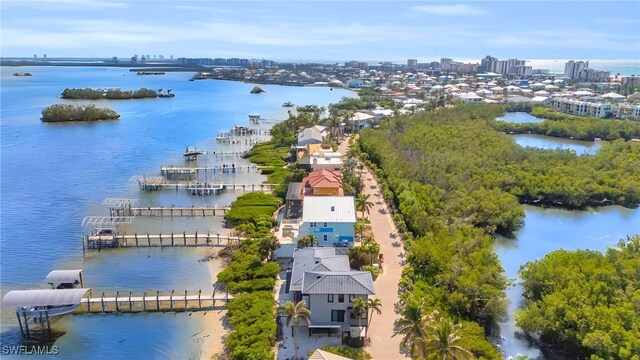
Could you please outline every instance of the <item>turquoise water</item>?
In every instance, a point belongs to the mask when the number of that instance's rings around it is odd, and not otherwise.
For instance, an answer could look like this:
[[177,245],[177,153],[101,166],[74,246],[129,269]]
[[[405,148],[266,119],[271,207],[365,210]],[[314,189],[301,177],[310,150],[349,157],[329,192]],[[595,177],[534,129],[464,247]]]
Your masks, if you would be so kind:
[[496,118],[496,120],[514,123],[537,123],[542,122],[542,119],[535,117],[528,113],[522,112],[507,112],[504,116]]
[[569,250],[586,249],[605,251],[607,247],[616,245],[619,240],[631,235],[640,233],[640,209],[628,209],[617,206],[613,206],[583,211],[574,211],[558,209],[544,209],[532,206],[524,206],[526,215],[524,227],[516,235],[516,239],[499,238],[495,246],[495,250],[509,278],[516,279],[516,285],[507,290],[507,296],[511,302],[508,311],[508,319],[500,324],[503,350],[507,356],[514,356],[519,353],[532,357],[541,356],[539,349],[530,346],[526,340],[518,340],[514,334],[518,330],[515,325],[514,314],[520,303],[522,290],[517,273],[520,267],[527,262],[540,259],[550,252],[561,248]]
[[[247,125],[249,113],[258,113],[269,119],[284,119],[288,110],[280,106],[284,102],[326,105],[352,93],[344,90],[331,91],[327,88],[263,86],[267,92],[260,95],[250,95],[251,84],[221,81],[187,81],[191,73],[168,73],[163,76],[140,76],[120,68],[66,67],[25,67],[21,68],[2,68],[1,107],[1,215],[0,259],[2,295],[11,290],[40,287],[47,273],[53,269],[85,268],[85,285],[96,290],[194,290],[211,288],[212,283],[205,263],[198,263],[203,253],[194,249],[131,249],[82,255],[81,238],[85,231],[80,224],[86,215],[108,215],[107,208],[100,204],[105,197],[136,198],[141,206],[164,205],[227,205],[235,198],[234,194],[206,197],[192,197],[182,192],[171,191],[142,193],[130,178],[137,175],[158,176],[161,165],[185,165],[182,154],[186,146],[195,145],[204,150],[223,149],[215,144],[215,134],[236,124]],[[199,356],[199,346],[192,337],[201,325],[194,315],[149,314],[145,315],[105,315],[69,316],[55,323],[54,329],[67,333],[57,340],[61,358],[194,358]],[[104,87],[170,89],[177,97],[170,99],[96,101],[97,106],[107,106],[121,113],[121,120],[95,123],[45,124],[39,120],[42,108],[55,103],[89,103],[56,99],[65,87]],[[129,226],[129,230],[142,232],[221,231],[221,220],[217,218],[199,219],[143,219]],[[13,310],[2,308],[2,345],[16,344],[21,340]],[[214,177],[209,180],[244,183],[260,183],[265,178],[257,174],[240,173]],[[210,156],[205,156],[196,163],[202,167],[221,162]],[[34,77],[12,77],[15,71],[32,73]],[[243,146],[227,146],[225,150],[243,150]]]
[[569,150],[573,151],[578,155],[593,155],[600,149],[600,142],[592,142],[566,139],[542,135],[532,134],[519,134],[517,135],[510,135],[517,144],[524,147],[530,147],[551,150]]

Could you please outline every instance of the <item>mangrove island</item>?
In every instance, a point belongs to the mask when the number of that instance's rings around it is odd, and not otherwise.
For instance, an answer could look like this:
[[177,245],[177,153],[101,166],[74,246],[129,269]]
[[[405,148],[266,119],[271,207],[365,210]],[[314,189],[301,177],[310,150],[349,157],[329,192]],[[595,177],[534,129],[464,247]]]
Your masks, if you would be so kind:
[[249,92],[252,94],[259,94],[264,92],[266,91],[261,88],[257,86],[256,86]]
[[42,116],[41,121],[46,122],[81,121],[90,121],[113,120],[119,119],[120,115],[116,111],[106,108],[98,108],[93,105],[83,106],[76,106],[64,104],[54,104],[42,110]]
[[74,99],[93,100],[106,99],[110,100],[131,99],[158,98],[168,98],[175,97],[175,94],[171,93],[171,89],[166,90],[163,94],[164,89],[159,89],[156,91],[150,89],[144,88],[137,90],[105,89],[93,89],[87,88],[83,89],[77,88],[67,88],[61,93],[61,98],[76,100]]

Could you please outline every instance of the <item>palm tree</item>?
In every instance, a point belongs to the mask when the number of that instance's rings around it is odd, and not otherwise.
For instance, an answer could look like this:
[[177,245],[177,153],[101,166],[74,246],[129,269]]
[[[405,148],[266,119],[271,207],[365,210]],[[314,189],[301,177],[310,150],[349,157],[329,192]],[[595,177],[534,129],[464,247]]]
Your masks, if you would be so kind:
[[362,216],[364,219],[365,215],[365,211],[368,215],[370,213],[370,209],[374,206],[373,202],[369,201],[370,195],[371,194],[360,194],[355,198],[356,208],[357,210],[362,211]]
[[298,333],[299,321],[301,320],[305,322],[309,325],[311,324],[310,318],[311,314],[310,310],[308,309],[304,300],[302,300],[295,304],[291,301],[287,301],[286,305],[279,305],[277,309],[277,314],[286,316],[286,326],[292,326],[294,337],[294,359],[298,359]]
[[382,304],[379,298],[368,298],[367,303],[367,310],[371,310],[371,314],[369,316],[367,329],[366,327],[365,332],[365,337],[367,337],[368,330],[371,323],[371,321],[374,311],[379,315],[381,314],[381,310]]
[[319,245],[318,239],[313,235],[306,235],[298,240],[297,247],[297,248],[301,248],[317,246]]
[[362,326],[361,324],[362,316],[362,315],[367,313],[367,302],[362,298],[355,298],[352,302],[352,314],[358,318],[358,323],[360,330]]
[[461,338],[459,334],[461,327],[460,323],[454,324],[451,319],[441,316],[436,309],[429,316],[427,328],[428,335],[427,339],[426,346],[430,353],[436,353],[439,360],[460,360],[473,359],[473,354],[460,346]]
[[401,317],[395,323],[396,330],[393,336],[402,335],[402,339],[400,345],[401,349],[405,348],[409,351],[409,355],[413,358],[417,358],[422,359],[426,358],[427,353],[426,342],[427,340],[426,325],[430,318],[424,312],[424,300],[417,301],[411,297],[405,304],[400,313]]
[[354,226],[355,233],[358,234],[358,238],[361,242],[363,239],[363,234],[366,227],[366,225],[363,220],[357,220]]

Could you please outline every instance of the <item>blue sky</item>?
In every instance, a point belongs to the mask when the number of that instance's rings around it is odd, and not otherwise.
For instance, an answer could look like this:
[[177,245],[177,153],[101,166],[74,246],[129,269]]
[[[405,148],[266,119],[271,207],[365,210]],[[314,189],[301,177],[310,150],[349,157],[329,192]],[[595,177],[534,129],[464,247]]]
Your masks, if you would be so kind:
[[233,57],[308,60],[403,60],[410,57],[424,62],[445,57],[476,60],[488,54],[501,58],[544,59],[640,59],[640,2],[550,1],[485,1],[415,2],[404,1],[386,2],[347,1],[337,2],[256,2],[80,0],[33,1],[29,0],[1,0],[1,55],[7,57],[47,53],[49,57],[129,57],[135,54],[159,54],[192,57]]

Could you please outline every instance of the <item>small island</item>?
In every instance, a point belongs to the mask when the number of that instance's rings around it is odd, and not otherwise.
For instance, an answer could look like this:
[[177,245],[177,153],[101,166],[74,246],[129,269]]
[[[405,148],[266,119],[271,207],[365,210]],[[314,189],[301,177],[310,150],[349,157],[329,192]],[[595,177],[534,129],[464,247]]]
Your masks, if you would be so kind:
[[44,122],[57,122],[80,121],[90,121],[113,120],[119,119],[120,115],[116,111],[106,108],[98,108],[93,105],[83,106],[76,106],[64,104],[54,104],[42,110],[42,116],[41,120]]
[[28,77],[32,76],[32,74],[27,72],[23,73],[14,73],[13,76],[20,77]]
[[257,86],[256,86],[249,92],[252,94],[258,94],[263,93],[266,91],[261,88]]
[[87,88],[83,89],[77,88],[67,88],[61,93],[61,98],[74,100],[78,99],[89,100],[93,100],[106,99],[111,100],[134,99],[157,98],[168,98],[175,97],[175,94],[171,93],[171,89],[166,90],[165,94],[163,89],[159,89],[156,91],[150,89],[144,88],[137,90],[105,89],[93,89]]

